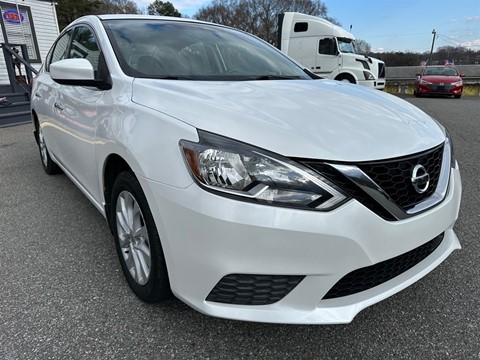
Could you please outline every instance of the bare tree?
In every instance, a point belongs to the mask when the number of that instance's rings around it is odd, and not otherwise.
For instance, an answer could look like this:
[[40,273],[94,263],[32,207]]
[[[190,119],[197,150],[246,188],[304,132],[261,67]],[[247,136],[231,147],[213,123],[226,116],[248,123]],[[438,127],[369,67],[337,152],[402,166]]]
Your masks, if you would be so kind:
[[367,41],[360,39],[356,39],[355,44],[356,52],[360,54],[369,54],[371,51],[371,46]]
[[129,0],[102,0],[98,10],[99,14],[139,14],[141,13],[135,1]]
[[272,44],[276,42],[278,25],[277,20],[278,14],[289,11],[294,11],[321,17],[325,18],[334,23],[338,24],[337,20],[327,17],[327,7],[319,0],[298,0],[294,1],[288,0],[214,0],[208,5],[201,8],[194,16],[195,19],[213,22],[237,28],[251,33],[256,35]]

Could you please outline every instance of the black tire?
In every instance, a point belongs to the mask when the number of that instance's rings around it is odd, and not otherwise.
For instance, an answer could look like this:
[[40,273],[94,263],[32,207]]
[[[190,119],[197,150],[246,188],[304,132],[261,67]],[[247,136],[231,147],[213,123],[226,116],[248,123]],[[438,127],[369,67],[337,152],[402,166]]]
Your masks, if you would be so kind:
[[455,100],[456,99],[460,99],[461,97],[461,95],[454,95]]
[[419,96],[420,98],[420,94],[416,91],[414,91],[413,95],[418,98]]
[[41,127],[39,127],[37,122],[36,128],[37,134],[37,142],[39,150],[42,165],[45,172],[49,175],[53,175],[58,174],[63,172],[60,168],[51,158],[45,141]]
[[334,80],[348,82],[352,84],[356,84],[356,82],[354,78],[352,76],[348,75],[340,75]]
[[[125,171],[118,175],[113,185],[111,195],[111,214],[110,219],[112,231],[115,239],[116,248],[120,263],[124,274],[130,287],[136,296],[143,301],[150,303],[158,302],[171,297],[171,293],[167,269],[159,235],[150,209],[147,200],[139,182],[133,173],[129,171]],[[126,202],[125,198],[130,199],[130,195],[141,210],[132,216],[132,224],[131,229],[133,229],[134,216],[138,214],[138,222],[142,228],[146,228],[146,232],[149,236],[143,237],[139,234],[138,237],[126,234],[119,218],[126,220],[121,213],[117,213],[117,203]],[[145,262],[145,251],[139,251],[140,247],[136,248],[139,244],[134,242],[138,240],[142,242],[149,250],[150,269],[147,276],[142,276],[147,272],[138,270],[132,263],[138,264],[135,259],[139,260],[139,254]],[[123,247],[118,233],[122,233],[123,243]],[[130,264],[130,268],[127,264],[127,260]]]

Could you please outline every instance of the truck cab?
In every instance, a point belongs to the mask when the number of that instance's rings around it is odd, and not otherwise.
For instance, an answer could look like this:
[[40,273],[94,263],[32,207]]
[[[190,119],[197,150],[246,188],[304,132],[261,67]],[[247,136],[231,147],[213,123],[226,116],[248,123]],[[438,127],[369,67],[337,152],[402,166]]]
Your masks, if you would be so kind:
[[358,84],[381,90],[385,88],[385,65],[383,61],[356,53],[355,46],[355,37],[344,29],[324,19],[309,15],[293,12],[287,12],[279,15],[279,25],[278,48],[283,52],[294,59],[312,72],[322,77]]

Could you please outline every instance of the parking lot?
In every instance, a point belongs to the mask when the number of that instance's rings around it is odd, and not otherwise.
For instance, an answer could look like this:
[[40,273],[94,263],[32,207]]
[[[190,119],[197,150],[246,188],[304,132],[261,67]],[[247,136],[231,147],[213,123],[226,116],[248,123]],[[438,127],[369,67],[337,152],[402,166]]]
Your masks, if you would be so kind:
[[435,270],[417,283],[392,297],[361,312],[351,324],[332,326],[304,326],[263,324],[232,321],[204,316],[175,299],[162,304],[151,305],[140,302],[129,289],[118,262],[112,237],[104,219],[65,175],[48,176],[43,171],[30,124],[0,129],[0,274],[0,359],[261,359],[480,359],[480,180],[480,97],[465,97],[461,99],[407,97],[410,101],[443,123],[451,132],[463,179],[463,202],[456,231],[464,249],[455,252]]

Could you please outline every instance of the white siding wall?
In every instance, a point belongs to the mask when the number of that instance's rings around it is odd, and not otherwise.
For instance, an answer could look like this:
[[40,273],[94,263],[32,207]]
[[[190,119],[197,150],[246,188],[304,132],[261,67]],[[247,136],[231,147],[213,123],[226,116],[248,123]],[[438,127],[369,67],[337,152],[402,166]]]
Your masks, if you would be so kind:
[[[55,6],[49,1],[31,0],[26,0],[22,1],[18,0],[18,6],[26,6],[30,7],[39,49],[42,62],[43,62],[51,46],[59,34],[58,22],[57,22]],[[9,82],[8,76],[5,65],[5,60],[2,52],[0,55],[0,84],[8,84]],[[38,70],[41,65],[39,62],[31,65]],[[2,0],[3,2],[15,4],[15,0]],[[0,42],[4,42],[2,30],[0,32]],[[22,73],[24,73],[23,66],[22,67]]]

